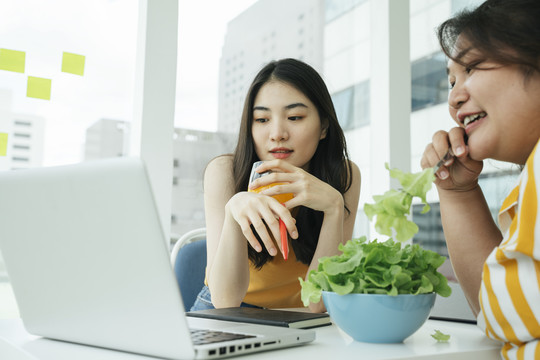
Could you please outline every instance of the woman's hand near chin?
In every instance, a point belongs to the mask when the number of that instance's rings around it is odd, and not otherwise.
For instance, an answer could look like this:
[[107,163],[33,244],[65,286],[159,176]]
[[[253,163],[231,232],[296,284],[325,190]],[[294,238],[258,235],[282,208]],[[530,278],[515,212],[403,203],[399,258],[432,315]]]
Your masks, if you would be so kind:
[[466,144],[464,128],[456,127],[447,132],[442,130],[437,132],[433,135],[432,142],[426,146],[421,161],[421,165],[423,169],[435,166],[450,148],[454,155],[437,171],[435,183],[440,191],[444,191],[448,190],[453,191],[464,192],[472,189],[477,186],[477,181],[483,167],[483,162],[474,160],[470,158],[468,148]]

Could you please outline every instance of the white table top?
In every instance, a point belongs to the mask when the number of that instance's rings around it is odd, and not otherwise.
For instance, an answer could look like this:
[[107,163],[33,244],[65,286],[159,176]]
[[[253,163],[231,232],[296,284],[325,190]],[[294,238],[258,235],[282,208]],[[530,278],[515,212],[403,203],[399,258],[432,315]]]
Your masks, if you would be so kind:
[[[289,359],[367,359],[371,360],[386,359],[434,359],[485,360],[500,359],[500,344],[487,338],[475,325],[443,321],[429,320],[417,332],[400,344],[373,344],[357,342],[343,332],[335,325],[317,328],[317,338],[312,344],[286,349],[266,352],[240,357],[261,360]],[[0,359],[19,360],[71,360],[75,359],[82,360],[131,360],[156,359],[149,357],[40,338],[27,333],[20,319],[6,319],[0,321]],[[452,336],[448,343],[439,343],[430,336],[436,329]]]

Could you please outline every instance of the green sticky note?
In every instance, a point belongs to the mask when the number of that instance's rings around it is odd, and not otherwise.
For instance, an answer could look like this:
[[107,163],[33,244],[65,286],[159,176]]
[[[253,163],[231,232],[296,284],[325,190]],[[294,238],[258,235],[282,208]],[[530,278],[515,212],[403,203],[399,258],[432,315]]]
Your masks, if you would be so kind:
[[21,51],[12,50],[0,48],[0,70],[4,70],[16,72],[24,73],[25,69],[25,52]]
[[64,72],[82,76],[84,75],[85,57],[86,56],[65,52],[63,52],[62,63],[62,67],[61,71]]
[[0,156],[6,156],[7,151],[7,147],[8,135],[7,133],[0,133]]
[[39,99],[50,100],[51,92],[51,86],[52,80],[43,78],[28,76],[27,89],[27,97],[37,98]]

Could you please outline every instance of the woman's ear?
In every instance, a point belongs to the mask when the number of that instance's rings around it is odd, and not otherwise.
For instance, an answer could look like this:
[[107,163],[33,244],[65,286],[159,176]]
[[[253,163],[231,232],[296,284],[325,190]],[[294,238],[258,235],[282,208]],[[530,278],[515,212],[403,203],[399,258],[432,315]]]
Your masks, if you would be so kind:
[[320,138],[319,140],[326,138],[328,129],[328,121],[324,121],[322,125],[323,125],[321,131]]

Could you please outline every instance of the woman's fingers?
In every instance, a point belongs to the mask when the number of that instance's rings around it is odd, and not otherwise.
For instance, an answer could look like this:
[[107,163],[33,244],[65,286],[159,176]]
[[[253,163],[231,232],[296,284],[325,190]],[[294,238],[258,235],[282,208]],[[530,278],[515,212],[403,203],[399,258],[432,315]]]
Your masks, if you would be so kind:
[[[438,131],[433,135],[432,140],[432,142],[433,150],[437,153],[438,157],[438,159],[442,159],[446,153],[447,153],[451,146],[450,144],[449,133],[445,131]],[[434,166],[435,164],[431,165]]]
[[[265,162],[255,170],[261,173],[267,171],[271,172],[257,179],[250,184],[249,189],[254,190],[258,188],[261,190],[260,194],[275,197],[279,200],[278,195],[289,194],[293,194],[294,198],[284,201],[285,208],[290,209],[300,206],[305,206],[312,209],[324,212],[335,208],[338,203],[343,201],[343,197],[336,189],[300,168],[293,165],[282,160],[271,160]],[[273,206],[272,211],[283,219],[286,225],[289,233],[293,239],[298,237],[296,226],[292,221],[292,217],[289,212],[288,216],[282,217],[282,213]],[[291,221],[287,221],[286,218],[291,218]]]
[[274,183],[282,183],[294,181],[295,177],[293,173],[272,172],[265,175],[251,182],[249,186],[249,190],[254,190],[260,187],[270,185]]
[[438,154],[435,148],[433,143],[429,143],[426,147],[423,154],[421,161],[421,166],[423,169],[432,167],[436,165],[440,159]]
[[284,207],[286,206],[282,206],[284,211],[288,213],[288,215],[282,216],[280,218],[286,226],[288,234],[292,237],[290,238],[297,239],[298,237],[298,231],[296,225],[296,221],[292,215],[291,215],[289,210]]
[[440,189],[449,190],[458,190],[462,191],[477,185],[477,179],[482,169],[483,165],[482,161],[476,161],[471,159],[468,154],[467,136],[463,128],[456,127],[447,132],[442,130],[435,133],[432,138],[432,143],[428,144],[425,149],[420,163],[423,168],[433,167],[442,159],[449,150],[452,155],[438,170],[436,174],[437,178],[435,182]]
[[[420,163],[422,168],[424,169],[436,166],[439,162],[446,155],[450,148],[448,133],[444,131],[439,131],[434,134],[432,139],[432,143],[428,144],[425,149]],[[453,162],[453,157],[450,157],[437,171],[435,175],[441,180],[445,180],[449,175],[448,168]]]
[[279,219],[269,208],[265,208],[260,214],[258,219],[256,219],[257,225],[253,224],[257,233],[263,242],[268,251],[270,255],[275,256],[277,253],[276,244],[280,251],[281,250],[280,235],[279,223]]
[[255,180],[249,184],[249,189],[252,190],[262,186],[268,185],[275,182],[286,181],[290,181],[290,175],[300,169],[282,160],[272,160],[268,161],[264,161],[256,170],[258,173],[262,174],[266,172],[270,172]]
[[242,232],[244,236],[252,247],[254,249],[258,252],[262,251],[262,248],[259,242],[254,234],[254,228],[253,230],[250,223],[247,219],[241,219],[237,220],[238,223],[241,228]]
[[466,154],[466,150],[467,146],[466,142],[467,138],[466,134],[463,128],[455,127],[450,130],[448,134],[449,143],[451,144],[453,154],[457,157],[460,157]]
[[449,132],[443,131],[438,131],[433,136],[433,141],[426,149],[425,156],[431,165],[428,166],[434,166],[450,152],[451,156],[446,160],[438,170],[436,175],[442,180],[449,178],[449,168],[455,163],[455,158],[464,155],[466,152],[465,133],[463,129],[458,127],[454,127]]
[[277,160],[273,160],[265,161],[256,169],[257,172],[262,173],[271,170],[271,171],[282,172],[290,172],[295,170],[296,168],[295,166],[283,160],[275,159]]
[[[281,236],[279,220],[281,217],[293,239],[298,236],[294,219],[288,210],[273,198],[255,194],[251,194],[259,198],[246,204],[248,206],[243,206],[241,211],[234,216],[237,222],[240,226],[245,237],[251,246],[258,252],[262,251],[262,246],[265,247],[270,255],[275,256],[279,250],[282,251],[281,244]],[[256,233],[261,241],[259,241],[255,235]]]
[[252,192],[241,192],[234,195],[229,201],[226,206],[226,211],[229,212],[239,226],[245,238],[254,250],[261,252],[263,247],[267,249],[269,254],[273,256],[277,255],[278,250],[283,251],[281,243],[281,234],[279,220],[281,217],[293,239],[298,237],[295,221],[288,209],[272,197]]

